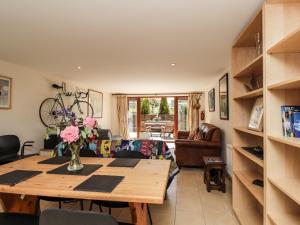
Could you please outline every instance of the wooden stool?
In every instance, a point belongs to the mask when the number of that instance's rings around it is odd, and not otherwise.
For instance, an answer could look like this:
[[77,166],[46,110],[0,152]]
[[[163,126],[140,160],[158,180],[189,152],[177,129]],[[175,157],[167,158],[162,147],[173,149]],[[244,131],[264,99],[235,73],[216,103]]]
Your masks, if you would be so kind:
[[209,192],[213,189],[215,189],[223,192],[224,194],[226,191],[226,186],[225,182],[226,172],[226,165],[224,161],[223,161],[221,157],[203,157],[204,165],[204,182],[206,185],[208,193]]

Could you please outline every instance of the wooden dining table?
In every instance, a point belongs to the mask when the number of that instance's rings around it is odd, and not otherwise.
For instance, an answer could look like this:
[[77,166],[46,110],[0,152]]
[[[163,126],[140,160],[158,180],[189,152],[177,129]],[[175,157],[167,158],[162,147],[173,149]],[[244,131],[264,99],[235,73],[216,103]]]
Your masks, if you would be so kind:
[[[48,174],[48,172],[62,165],[44,164],[39,164],[39,162],[50,158],[46,156],[35,156],[24,159],[0,166],[0,175],[16,170],[24,170],[41,171],[42,173],[19,183],[13,186],[5,185],[0,185],[0,196],[3,206],[7,212],[21,212],[34,214],[36,211],[37,196],[41,196],[70,198],[88,200],[101,200],[129,202],[133,223],[137,225],[148,225],[147,204],[163,204],[165,196],[167,183],[169,174],[170,164],[170,160],[141,159],[135,167],[108,167],[107,165],[113,161],[113,158],[81,158],[82,164],[100,164],[103,166],[88,176],[74,175],[68,175]],[[93,175],[101,175],[124,176],[123,180],[118,184],[112,192],[108,193],[102,192],[80,191],[73,189]]]

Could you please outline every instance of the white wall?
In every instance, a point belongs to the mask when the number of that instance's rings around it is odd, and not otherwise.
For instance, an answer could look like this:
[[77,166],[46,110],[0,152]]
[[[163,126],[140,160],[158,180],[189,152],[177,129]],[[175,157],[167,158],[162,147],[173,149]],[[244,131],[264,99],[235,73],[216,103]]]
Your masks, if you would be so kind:
[[45,128],[40,121],[39,114],[39,107],[43,99],[54,94],[51,85],[54,79],[50,79],[37,72],[21,66],[6,62],[0,60],[0,74],[12,78],[12,108],[7,110],[0,109],[0,135],[11,134],[18,135],[22,142],[28,140],[32,140],[36,142],[35,146],[39,148],[43,146],[43,140]]
[[[219,97],[219,80],[227,71],[223,73],[222,73],[218,76],[213,84],[207,89],[205,97],[206,101],[206,122],[209,123],[213,124],[221,129],[222,135],[222,155],[228,163],[230,168],[230,162],[231,154],[227,154],[226,152],[227,150],[226,145],[231,145],[232,143],[232,137],[231,132],[232,134],[231,115],[231,100],[230,102],[231,96],[231,84],[230,73],[229,76],[229,120],[221,120],[219,114],[220,116]],[[209,112],[208,101],[208,91],[212,89],[213,88],[215,88],[215,112]],[[231,168],[228,169],[231,170]]]
[[[92,86],[88,86],[77,82],[67,81],[54,76],[46,75],[40,73],[22,66],[4,61],[0,61],[0,74],[12,78],[12,108],[7,110],[0,109],[0,135],[13,134],[18,135],[22,143],[27,140],[32,140],[36,142],[34,148],[38,149],[43,147],[43,141],[45,132],[45,128],[41,122],[39,116],[39,108],[41,103],[45,98],[54,96],[57,91],[50,86],[54,83],[60,84],[62,81],[66,82],[68,91],[74,91],[75,86],[86,90],[89,88],[101,91],[101,87],[96,85]],[[97,120],[102,128],[111,128],[111,94],[106,91],[103,95],[103,118]]]

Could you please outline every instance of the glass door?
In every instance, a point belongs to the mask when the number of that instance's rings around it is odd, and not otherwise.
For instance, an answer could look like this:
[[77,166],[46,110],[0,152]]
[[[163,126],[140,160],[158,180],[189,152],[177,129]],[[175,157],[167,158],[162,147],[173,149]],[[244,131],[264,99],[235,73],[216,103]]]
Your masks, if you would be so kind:
[[138,138],[138,99],[136,98],[128,98],[128,126],[129,134],[130,138]]
[[178,97],[178,130],[181,131],[187,131],[189,129],[188,126],[188,117],[187,113],[188,105],[188,98],[186,97]]

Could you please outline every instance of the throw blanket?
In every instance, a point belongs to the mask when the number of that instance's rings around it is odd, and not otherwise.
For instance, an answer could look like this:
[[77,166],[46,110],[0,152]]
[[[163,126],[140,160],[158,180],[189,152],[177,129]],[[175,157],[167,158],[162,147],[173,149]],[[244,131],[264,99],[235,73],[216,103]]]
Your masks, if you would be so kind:
[[[99,157],[106,158],[111,158],[115,156],[115,152],[122,151],[139,151],[148,158],[151,159],[167,160],[171,160],[170,175],[177,167],[177,165],[172,154],[167,145],[164,141],[156,140],[141,139],[135,140],[128,140],[123,139],[119,140],[99,140],[89,143],[89,149],[95,152]],[[57,152],[58,156],[63,156],[63,151],[58,144]]]

